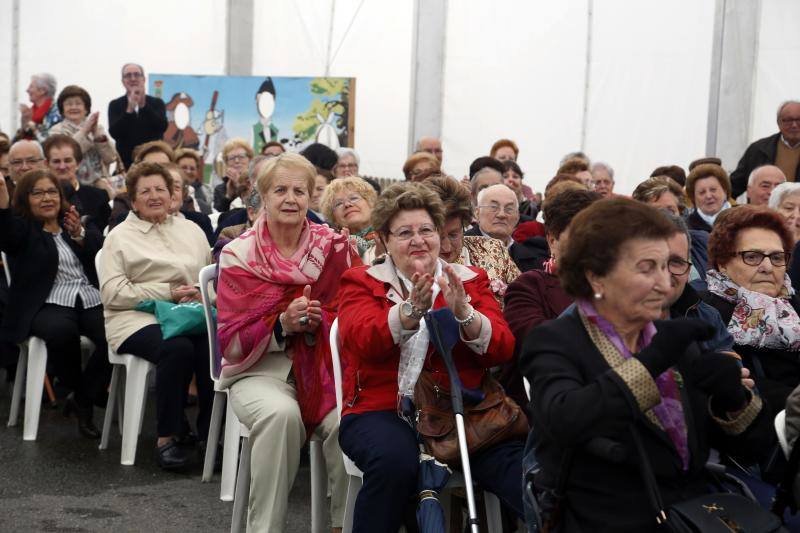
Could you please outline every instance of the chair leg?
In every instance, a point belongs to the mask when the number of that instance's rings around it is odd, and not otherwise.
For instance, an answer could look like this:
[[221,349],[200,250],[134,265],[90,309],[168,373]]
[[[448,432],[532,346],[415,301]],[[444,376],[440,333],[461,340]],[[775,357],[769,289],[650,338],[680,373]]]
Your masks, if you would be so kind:
[[309,444],[310,465],[311,477],[311,529],[312,533],[324,533],[326,529],[327,523],[326,517],[327,489],[327,472],[324,455],[322,449],[322,441],[318,440],[311,440]]
[[206,449],[204,461],[204,466],[201,481],[206,482],[210,481],[213,475],[214,466],[216,459],[217,450],[226,400],[226,394],[221,391],[215,391],[208,436],[206,444]]
[[240,423],[232,407],[230,400],[228,400],[226,405],[225,426],[225,432],[223,448],[223,460],[221,478],[220,499],[223,501],[232,501],[234,496],[240,437]]
[[47,350],[44,340],[32,336],[29,340],[26,386],[25,418],[23,428],[23,441],[35,441],[37,437],[42,395],[47,362]]
[[123,434],[125,391],[126,390],[125,386],[127,373],[127,368],[123,365],[118,365],[120,368],[120,375],[117,390],[117,400],[116,404],[117,412],[117,417],[118,431],[121,438]]
[[101,441],[99,445],[99,450],[106,450],[108,446],[115,408],[118,402],[119,375],[122,368],[121,365],[113,365],[112,373],[106,409],[105,411],[103,425]]
[[123,421],[123,429],[121,459],[121,465],[134,465],[138,438],[140,432],[142,416],[146,399],[146,392],[147,378],[149,367],[146,361],[136,358],[128,365],[125,392],[125,417]]
[[486,513],[486,521],[488,533],[503,533],[502,522],[501,505],[497,496],[489,491],[484,490],[483,495]]
[[250,464],[251,456],[249,438],[243,439],[240,461],[236,483],[235,495],[232,514],[231,533],[239,533],[241,530],[242,522],[247,520],[247,510],[249,506]]
[[27,370],[27,346],[20,344],[20,350],[12,394],[12,399],[8,423],[9,428],[17,425],[22,396]]
[[348,489],[343,520],[342,533],[352,533],[354,513],[355,502],[363,482],[362,478],[357,476],[349,476]]

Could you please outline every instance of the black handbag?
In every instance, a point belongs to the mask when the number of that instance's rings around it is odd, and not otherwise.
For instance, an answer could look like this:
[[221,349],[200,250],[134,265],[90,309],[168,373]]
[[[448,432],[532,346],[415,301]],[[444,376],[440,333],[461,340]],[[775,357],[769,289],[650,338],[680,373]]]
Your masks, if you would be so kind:
[[710,493],[677,503],[665,509],[654,474],[637,429],[631,425],[631,431],[639,460],[641,473],[647,493],[656,514],[654,521],[665,531],[676,533],[761,533],[787,532],[779,518],[753,501],[740,495],[732,493]]

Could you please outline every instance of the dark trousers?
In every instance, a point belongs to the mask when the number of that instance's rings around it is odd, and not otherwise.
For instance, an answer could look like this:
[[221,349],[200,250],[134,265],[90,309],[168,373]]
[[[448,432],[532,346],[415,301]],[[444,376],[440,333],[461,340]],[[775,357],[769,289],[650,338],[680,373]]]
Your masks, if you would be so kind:
[[[417,476],[419,460],[419,451],[414,430],[393,411],[379,411],[346,416],[341,420],[339,438],[341,448],[363,473],[363,484],[355,504],[353,532],[397,531],[402,523],[406,505],[417,492]],[[509,441],[495,446],[485,451],[470,456],[472,476],[483,488],[497,495],[501,501],[519,516],[523,516],[522,497],[522,463],[523,441]]]
[[[63,385],[73,391],[76,403],[85,407],[102,401],[110,379],[111,366],[108,360],[108,353],[104,327],[103,310],[101,306],[83,309],[79,298],[76,307],[68,307],[52,304],[45,304],[35,315],[31,324],[30,335],[44,339],[48,353],[48,366]],[[86,336],[95,344],[96,348],[83,370],[80,335]]]
[[198,403],[197,431],[199,440],[207,440],[213,397],[213,384],[210,378],[209,363],[208,340],[206,334],[190,336],[180,336],[164,340],[159,325],[155,324],[144,327],[132,335],[120,345],[118,352],[130,354],[143,358],[156,365],[157,427],[158,437],[178,436],[183,430],[184,408],[187,390],[194,374],[197,379]]

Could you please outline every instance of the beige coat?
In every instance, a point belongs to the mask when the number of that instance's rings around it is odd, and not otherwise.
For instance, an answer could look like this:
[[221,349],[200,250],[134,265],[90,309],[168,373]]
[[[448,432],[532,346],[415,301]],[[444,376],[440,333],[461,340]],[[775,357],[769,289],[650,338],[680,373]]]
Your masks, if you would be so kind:
[[106,334],[109,345],[115,350],[131,335],[146,326],[157,323],[153,314],[133,310],[139,303],[146,300],[171,300],[171,289],[183,285],[198,285],[200,269],[212,262],[210,250],[205,236],[199,226],[188,220],[171,216],[162,224],[154,224],[140,219],[131,211],[126,220],[114,228],[105,239],[98,276],[104,310]]

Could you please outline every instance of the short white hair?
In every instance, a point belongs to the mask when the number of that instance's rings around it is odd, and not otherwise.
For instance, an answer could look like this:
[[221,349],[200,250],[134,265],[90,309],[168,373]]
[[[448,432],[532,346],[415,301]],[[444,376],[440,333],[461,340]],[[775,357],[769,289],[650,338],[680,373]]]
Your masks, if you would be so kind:
[[134,63],[125,63],[121,68],[121,76],[124,76],[124,71],[127,66],[136,66],[140,71],[143,77],[144,75],[144,69],[140,64]]
[[56,79],[52,74],[48,73],[40,73],[32,75],[32,80],[35,85],[41,88],[46,91],[47,95],[51,98],[55,96],[56,91],[57,87],[57,83]]
[[44,158],[44,152],[41,144],[35,141],[31,140],[24,139],[18,141],[11,145],[9,151],[9,155],[17,148],[28,146],[35,146],[41,158]]
[[487,192],[491,191],[493,192],[502,188],[507,190],[512,193],[515,204],[518,208],[519,204],[516,194],[511,188],[504,184],[496,184],[485,188],[478,192],[477,197],[477,205],[480,206]]
[[592,164],[590,170],[593,175],[596,170],[605,170],[608,174],[612,181],[614,180],[614,171],[612,167],[608,164],[604,162],[597,162]]
[[343,157],[348,155],[353,157],[355,161],[356,165],[360,165],[360,158],[355,150],[351,148],[347,147],[341,147],[335,150],[340,160]]
[[780,205],[785,199],[788,196],[796,194],[800,194],[800,183],[792,182],[785,182],[778,185],[772,190],[768,203],[768,206],[773,209],[778,209]]
[[780,115],[784,108],[789,105],[795,104],[800,105],[800,101],[794,100],[787,100],[783,102],[782,102],[778,108],[777,111],[776,116],[776,120],[780,120]]
[[[749,188],[749,186],[753,185],[760,171],[768,167],[777,168],[783,175],[783,171],[778,167],[774,165],[770,164],[764,164],[766,165],[761,165],[753,169],[749,175],[747,184]],[[786,179],[785,174],[783,179]]]

